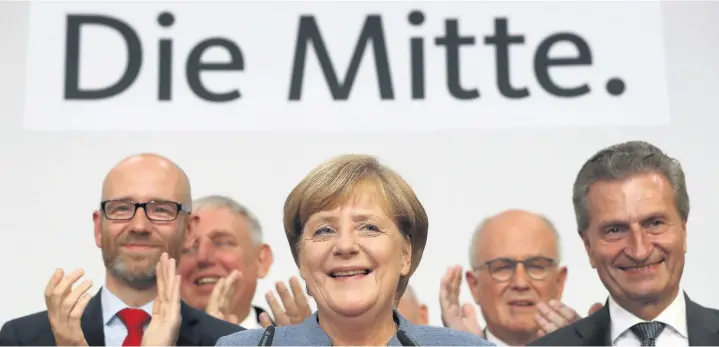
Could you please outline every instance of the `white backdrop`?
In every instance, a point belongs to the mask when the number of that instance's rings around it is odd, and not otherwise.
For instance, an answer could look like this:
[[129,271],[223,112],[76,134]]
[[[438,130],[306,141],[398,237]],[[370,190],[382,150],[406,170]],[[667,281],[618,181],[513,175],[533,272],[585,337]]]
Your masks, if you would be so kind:
[[[449,264],[467,264],[467,244],[471,231],[483,217],[507,208],[525,208],[544,213],[554,220],[561,231],[564,256],[570,268],[564,300],[583,314],[593,302],[605,300],[606,292],[590,267],[576,232],[571,200],[571,183],[584,160],[602,146],[635,138],[653,142],[681,160],[686,170],[693,209],[689,220],[689,251],[683,285],[692,298],[708,306],[719,307],[713,252],[719,239],[711,222],[719,189],[715,182],[719,169],[714,151],[719,143],[715,134],[719,72],[719,2],[674,2],[662,4],[671,123],[668,127],[608,127],[578,128],[558,127],[470,130],[404,134],[288,134],[249,132],[67,132],[34,132],[23,129],[28,27],[28,2],[0,3],[0,136],[3,148],[0,154],[0,226],[4,250],[0,255],[5,271],[0,322],[44,308],[42,289],[54,269],[84,267],[99,288],[103,281],[103,268],[100,254],[93,244],[91,213],[99,202],[101,181],[107,170],[122,157],[138,152],[148,151],[161,153],[177,161],[191,177],[194,196],[217,193],[231,195],[249,206],[260,218],[277,258],[268,279],[260,283],[255,300],[263,306],[262,295],[277,280],[283,280],[297,273],[281,227],[281,208],[287,193],[312,167],[338,153],[359,152],[374,154],[401,173],[413,185],[429,213],[431,228],[424,259],[412,281],[420,298],[430,306],[431,323],[440,324],[437,296],[440,278]],[[135,114],[143,112],[142,107],[128,110]],[[470,299],[465,285],[462,297]],[[68,110],[58,108],[58,117]],[[643,100],[648,104],[664,100]]]

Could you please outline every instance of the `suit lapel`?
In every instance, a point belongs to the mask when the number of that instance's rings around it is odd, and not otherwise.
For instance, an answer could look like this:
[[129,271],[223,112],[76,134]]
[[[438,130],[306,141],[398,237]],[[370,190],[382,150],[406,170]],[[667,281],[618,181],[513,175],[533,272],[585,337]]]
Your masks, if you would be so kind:
[[104,327],[100,290],[89,302],[81,318],[81,325],[86,340],[89,346],[105,346]]
[[686,318],[688,330],[689,346],[706,346],[719,345],[719,318],[710,310],[690,300],[685,292],[686,310]]
[[606,302],[604,306],[598,311],[584,319],[579,321],[575,325],[575,330],[582,340],[584,345],[595,346],[612,346],[611,335],[611,321],[608,306],[608,302]]
[[[690,300],[688,296],[684,293],[686,304],[686,318],[688,330],[689,346],[714,346],[719,345],[719,316],[716,316],[712,310],[706,308]],[[611,335],[611,319],[607,302],[599,311],[576,324],[576,332],[582,339],[585,345],[602,346],[612,346]]]
[[201,336],[198,330],[199,318],[189,307],[184,301],[181,301],[181,324],[177,344],[179,346],[197,346],[201,345]]

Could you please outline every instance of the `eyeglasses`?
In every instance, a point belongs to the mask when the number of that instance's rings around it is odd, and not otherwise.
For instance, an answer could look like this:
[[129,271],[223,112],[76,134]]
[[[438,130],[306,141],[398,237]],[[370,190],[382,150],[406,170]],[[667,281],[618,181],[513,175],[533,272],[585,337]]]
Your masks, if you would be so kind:
[[116,220],[125,221],[133,219],[138,208],[143,208],[148,219],[152,221],[174,221],[181,212],[188,213],[191,211],[180,203],[169,201],[152,201],[141,203],[129,200],[107,200],[101,202],[100,207],[106,219],[111,220]]
[[535,280],[542,280],[546,278],[550,272],[556,265],[556,263],[554,259],[543,257],[532,257],[522,260],[517,260],[506,258],[500,258],[491,260],[486,262],[474,270],[487,269],[492,278],[499,282],[505,282],[509,280],[514,276],[518,264],[522,264],[528,276]]

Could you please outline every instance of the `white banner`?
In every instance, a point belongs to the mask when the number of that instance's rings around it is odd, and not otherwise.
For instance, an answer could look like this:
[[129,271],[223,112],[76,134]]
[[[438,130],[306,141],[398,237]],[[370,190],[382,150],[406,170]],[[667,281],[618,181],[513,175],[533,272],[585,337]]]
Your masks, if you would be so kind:
[[32,130],[230,130],[294,132],[408,132],[453,129],[502,128],[524,126],[662,125],[670,123],[660,2],[443,2],[414,4],[399,2],[202,2],[35,2],[31,4],[25,126]]

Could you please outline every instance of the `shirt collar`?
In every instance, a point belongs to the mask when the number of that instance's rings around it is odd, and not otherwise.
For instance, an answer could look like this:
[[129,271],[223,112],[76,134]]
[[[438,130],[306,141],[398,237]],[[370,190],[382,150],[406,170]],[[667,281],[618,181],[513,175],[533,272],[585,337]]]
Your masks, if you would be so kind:
[[485,339],[486,339],[491,342],[498,346],[507,346],[507,344],[503,341],[490,332],[488,328],[485,328]]
[[[106,286],[104,286],[101,291],[101,300],[103,319],[103,323],[108,326],[117,315],[117,313],[126,308],[130,307],[108,290]],[[139,308],[147,312],[150,316],[152,315],[153,303],[155,301],[152,301]]]
[[[673,301],[654,321],[664,323],[666,327],[673,330],[685,338],[688,336],[688,330],[686,322],[686,302],[683,294],[683,290],[680,289],[676,297]],[[627,333],[632,333],[628,330],[637,323],[648,322],[637,317],[622,307],[610,296],[609,299],[609,309],[611,320],[611,337],[613,344],[620,337]]]

